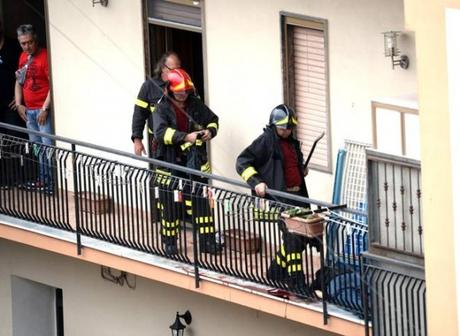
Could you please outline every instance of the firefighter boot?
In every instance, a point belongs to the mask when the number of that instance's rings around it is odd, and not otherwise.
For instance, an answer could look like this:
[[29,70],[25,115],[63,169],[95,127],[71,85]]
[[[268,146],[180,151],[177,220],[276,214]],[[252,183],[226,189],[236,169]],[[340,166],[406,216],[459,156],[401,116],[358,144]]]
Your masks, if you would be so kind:
[[217,242],[214,234],[201,234],[199,238],[200,246],[200,252],[203,253],[217,254],[221,253],[223,248],[221,244]]
[[280,282],[284,282],[288,279],[288,274],[287,270],[277,263],[276,259],[272,260],[270,265],[267,271],[267,278],[272,281]]
[[294,272],[289,275],[287,280],[288,288],[296,295],[301,298],[310,298],[313,296],[312,291],[308,287],[305,282],[305,277],[304,273],[300,271],[301,272]]
[[162,237],[162,239],[164,247],[164,251],[167,256],[175,255],[178,254],[177,241],[176,237],[174,236],[172,237]]

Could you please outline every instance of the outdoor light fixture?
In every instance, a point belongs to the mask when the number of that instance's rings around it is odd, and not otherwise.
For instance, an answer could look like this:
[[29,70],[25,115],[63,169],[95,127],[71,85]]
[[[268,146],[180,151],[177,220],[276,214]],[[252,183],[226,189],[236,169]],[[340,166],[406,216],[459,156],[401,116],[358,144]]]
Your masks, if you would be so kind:
[[200,1],[198,0],[193,0],[192,3],[193,5],[198,6],[200,5]]
[[192,319],[191,313],[187,310],[184,314],[180,315],[179,315],[178,311],[176,314],[176,318],[174,322],[170,327],[172,336],[183,336],[184,334],[184,330],[186,327],[185,325],[181,323],[180,318],[182,318],[188,326],[191,323]]
[[95,4],[101,4],[101,6],[106,7],[108,6],[108,0],[92,0],[92,4],[94,8]]
[[400,55],[400,50],[398,49],[397,42],[398,37],[402,33],[398,31],[389,31],[384,33],[384,47],[385,57],[391,57],[392,61],[392,68],[394,69],[395,65],[399,65],[401,68],[406,69],[409,67],[409,60],[408,56],[404,55]]

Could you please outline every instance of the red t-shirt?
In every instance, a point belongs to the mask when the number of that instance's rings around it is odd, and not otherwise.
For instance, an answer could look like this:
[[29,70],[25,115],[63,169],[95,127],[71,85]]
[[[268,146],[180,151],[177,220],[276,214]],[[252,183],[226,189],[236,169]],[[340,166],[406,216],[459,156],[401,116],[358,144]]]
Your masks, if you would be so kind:
[[188,120],[186,114],[177,107],[174,104],[173,107],[175,111],[177,128],[179,131],[188,133]]
[[289,188],[299,186],[301,186],[301,178],[300,172],[298,166],[298,159],[297,154],[294,147],[289,140],[281,139],[279,141],[283,157],[284,169],[284,175],[286,187]]
[[[47,50],[41,47],[33,56],[32,61],[29,65],[27,70],[25,82],[23,88],[23,95],[25,106],[29,109],[37,109],[42,108],[49,91],[49,71],[47,54]],[[22,51],[19,61],[19,69],[23,67],[27,62],[28,54]]]

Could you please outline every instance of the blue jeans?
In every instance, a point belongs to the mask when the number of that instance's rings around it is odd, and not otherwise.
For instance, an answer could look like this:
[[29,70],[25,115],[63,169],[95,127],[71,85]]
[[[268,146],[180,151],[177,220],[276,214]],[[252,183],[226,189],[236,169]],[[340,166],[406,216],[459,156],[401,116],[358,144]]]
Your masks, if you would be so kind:
[[[50,157],[51,152],[49,150],[46,146],[33,146],[33,152],[35,156],[39,158],[39,180],[49,187],[53,187],[53,178],[52,165]],[[43,125],[38,124],[37,118],[40,112],[40,109],[29,109],[26,111],[27,119],[27,128],[31,130],[38,131],[45,133],[51,134],[51,119],[49,114],[46,120]],[[45,137],[40,136],[33,134],[29,134],[29,141],[39,144],[47,145],[52,146],[52,139]]]

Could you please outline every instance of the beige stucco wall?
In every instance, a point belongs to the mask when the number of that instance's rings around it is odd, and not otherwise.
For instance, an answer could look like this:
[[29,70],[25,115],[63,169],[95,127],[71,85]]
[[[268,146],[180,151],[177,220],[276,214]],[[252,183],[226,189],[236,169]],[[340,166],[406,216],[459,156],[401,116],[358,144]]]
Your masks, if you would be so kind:
[[422,181],[424,196],[423,220],[424,224],[425,263],[427,287],[427,314],[429,335],[458,335],[459,328],[457,291],[459,287],[455,270],[455,261],[459,256],[454,252],[457,241],[454,228],[453,213],[458,210],[454,205],[454,196],[452,173],[452,161],[458,159],[458,153],[454,153],[452,149],[450,129],[451,113],[458,114],[458,111],[449,111],[449,85],[448,78],[451,74],[447,64],[445,8],[460,8],[460,0],[446,1],[429,0],[421,2],[416,0],[405,0],[407,26],[416,31],[416,39],[418,66],[418,78],[420,109],[422,156]]
[[108,8],[96,4],[94,8],[91,1],[83,0],[64,1],[58,0],[48,0],[49,41],[52,66],[53,94],[55,109],[55,124],[56,134],[132,152],[132,144],[130,140],[132,115],[135,98],[144,78],[144,54],[141,1],[124,0],[118,1],[109,1]]
[[[283,101],[281,59],[280,11],[284,11],[328,20],[329,26],[330,81],[332,153],[335,169],[335,157],[345,138],[371,143],[371,117],[370,100],[375,97],[405,95],[416,92],[415,59],[413,55],[413,40],[409,37],[403,42],[402,49],[411,59],[412,64],[408,71],[400,69],[392,70],[390,60],[383,56],[383,31],[404,29],[403,0],[391,0],[387,1],[371,0],[346,1],[334,0],[327,1],[319,0],[235,1],[213,0],[205,2],[207,59],[209,91],[208,95],[211,106],[221,118],[220,135],[212,142],[213,169],[216,173],[237,178],[234,168],[234,161],[239,152],[261,133],[272,108]],[[311,197],[326,200],[331,200],[333,181],[332,175],[315,172],[311,172],[307,179]]]
[[192,324],[187,328],[186,335],[255,335],[286,335],[299,336],[311,335],[320,336],[333,334],[325,332],[236,305],[207,297],[174,287],[137,277],[135,291],[101,279],[99,266],[1,239],[0,241],[0,336],[11,336],[11,276],[13,275],[63,289],[64,325],[66,335],[96,335],[100,336],[135,335],[169,335],[169,326],[174,320],[176,310],[182,313],[188,309],[192,312],[193,319]]

